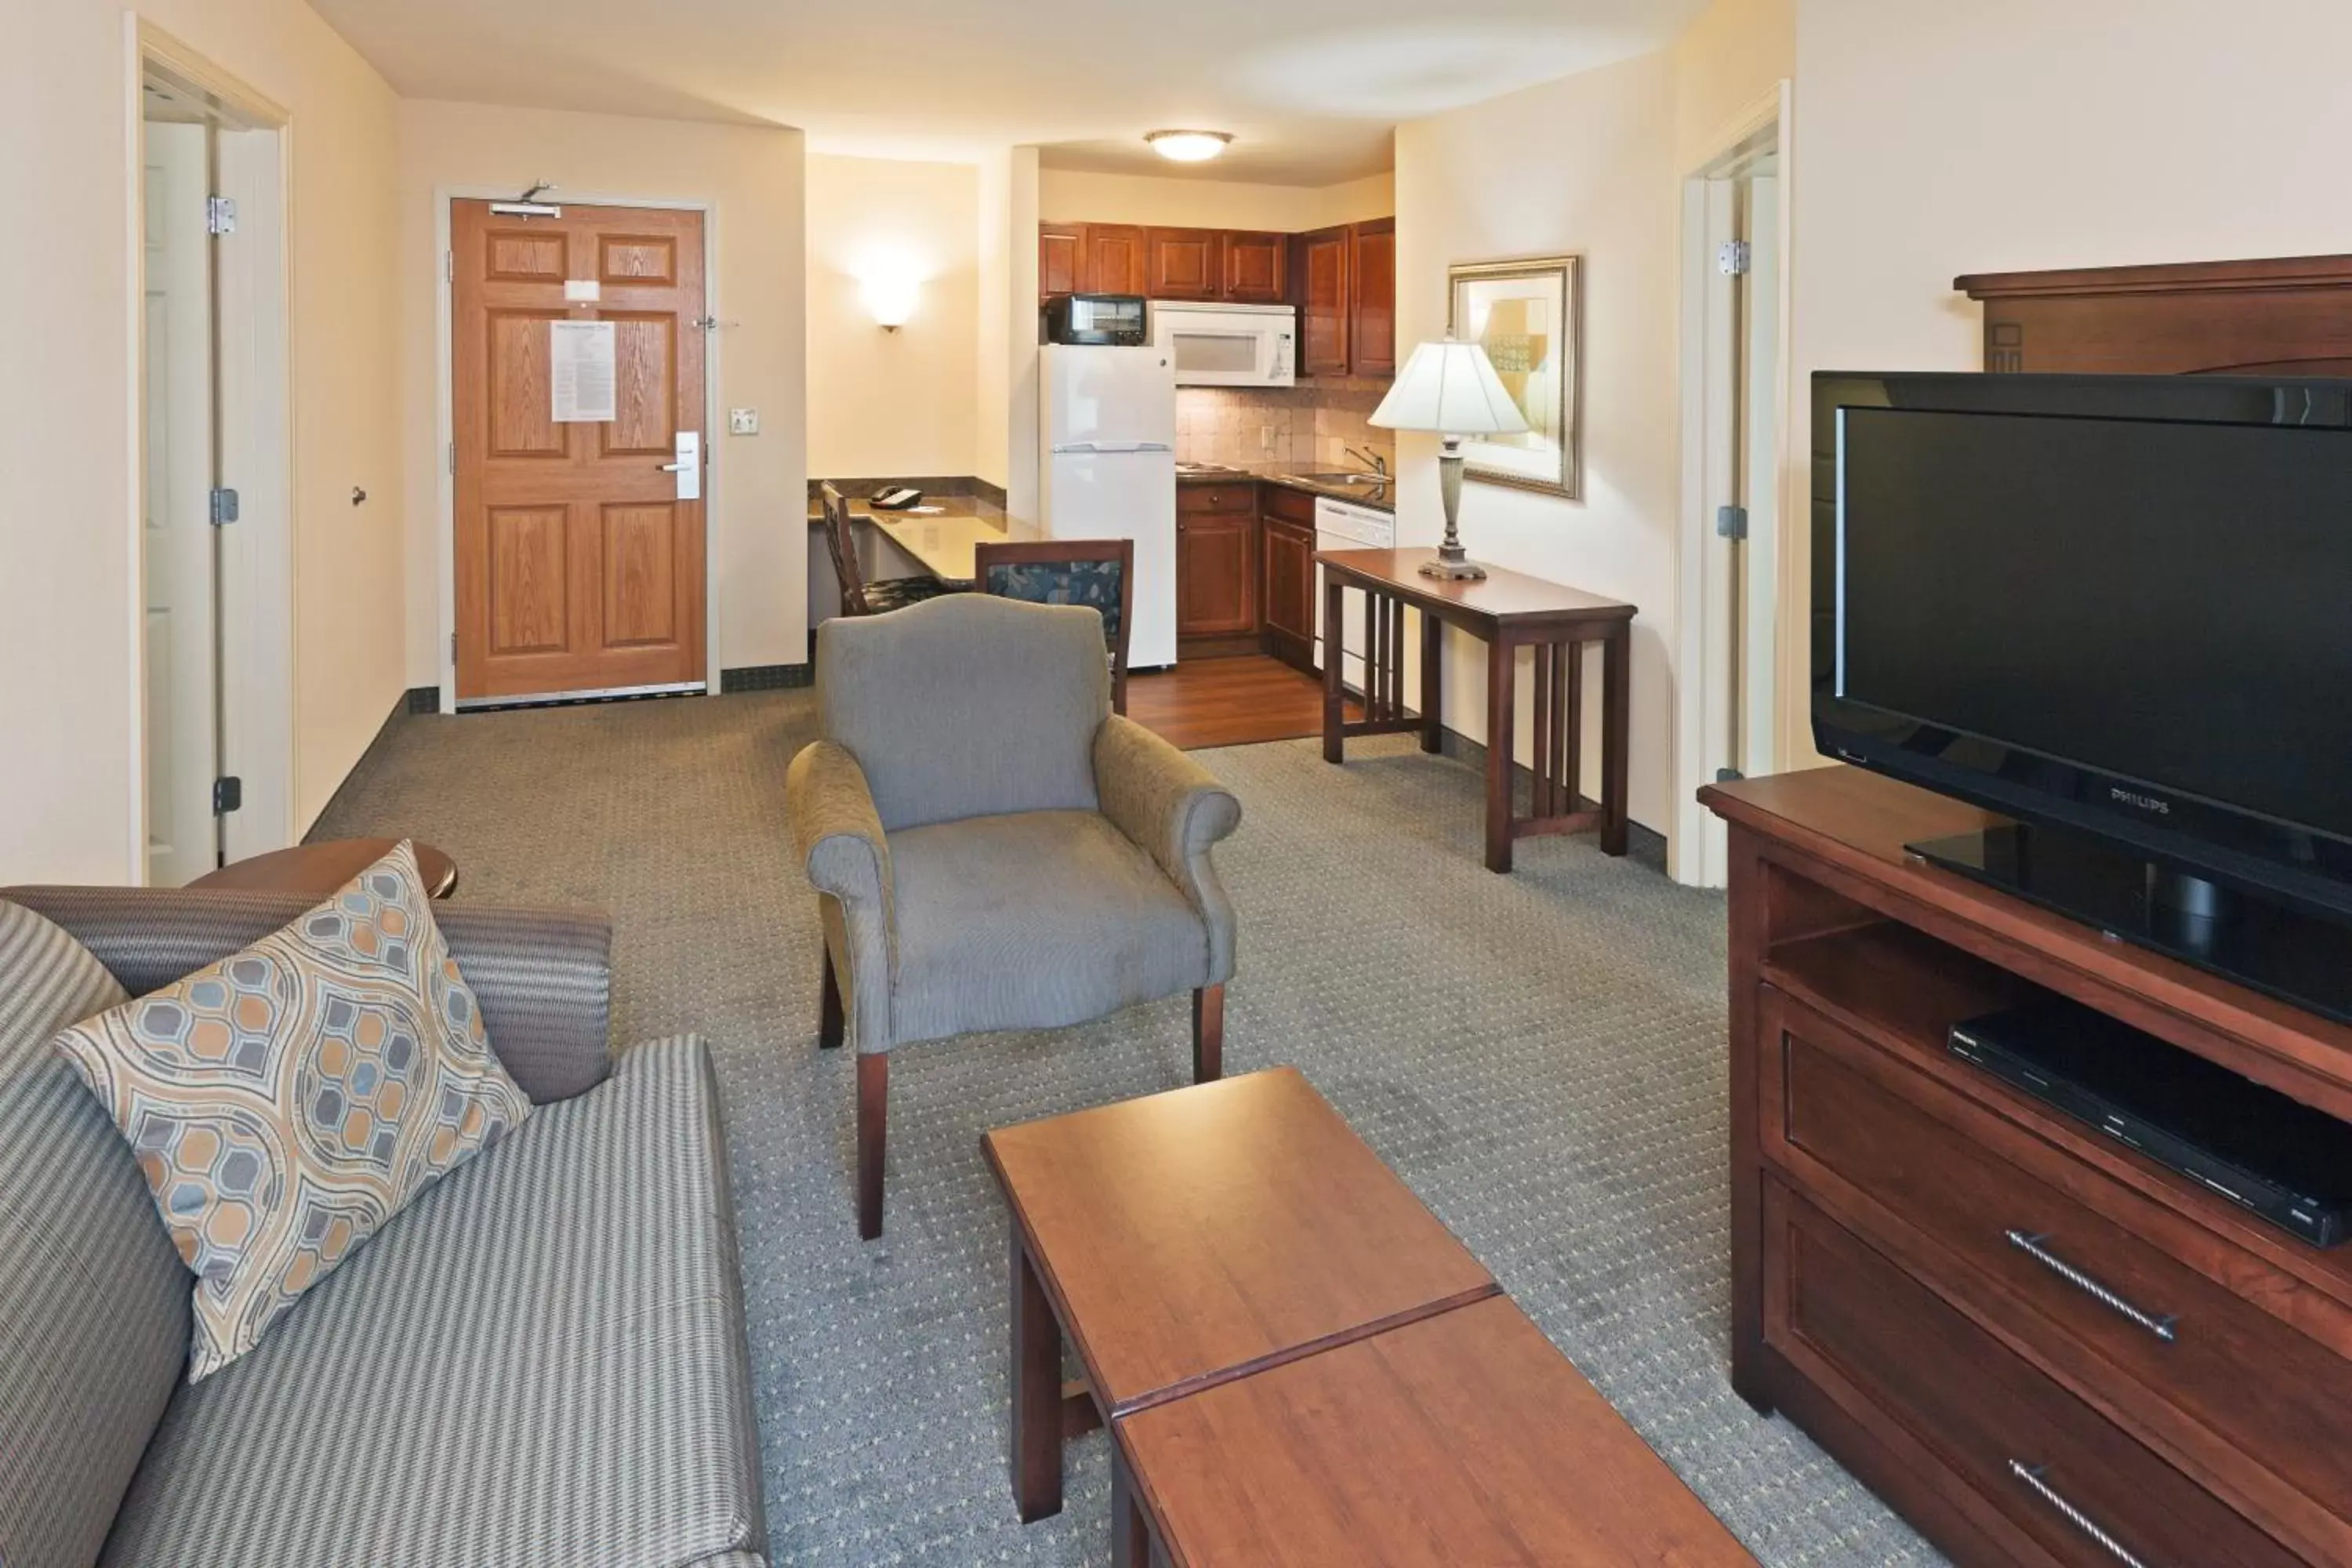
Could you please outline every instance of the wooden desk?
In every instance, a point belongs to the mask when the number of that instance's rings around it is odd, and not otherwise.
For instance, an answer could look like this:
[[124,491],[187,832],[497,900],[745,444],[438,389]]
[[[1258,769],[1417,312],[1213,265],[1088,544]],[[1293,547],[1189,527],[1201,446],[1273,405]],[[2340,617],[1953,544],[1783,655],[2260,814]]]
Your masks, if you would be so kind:
[[[1011,1474],[1016,1506],[1024,1522],[1058,1512],[1062,1504],[1061,1448],[1065,1436],[1327,1348],[1496,1295],[1500,1287],[1294,1068],[1278,1068],[987,1132],[982,1143],[1011,1208]],[[1085,1385],[1065,1388],[1060,1378],[1065,1334],[1087,1374]]]
[[1604,1565],[1672,1564],[1678,1568],[1754,1568],[1754,1559],[1512,1301],[1497,1297],[1307,1357],[1121,1419],[1115,1427],[1114,1562],[1121,1568],[1170,1560],[1194,1568],[1601,1568]]
[[[1418,731],[1427,753],[1442,746],[1442,626],[1451,625],[1488,644],[1485,864],[1496,873],[1511,870],[1516,838],[1597,829],[1603,853],[1622,856],[1627,847],[1630,625],[1636,606],[1498,568],[1483,580],[1445,580],[1422,576],[1417,568],[1435,554],[1428,549],[1328,551],[1316,555],[1324,574],[1324,759],[1340,763],[1346,737]],[[1601,798],[1596,805],[1580,795],[1583,693],[1581,644],[1602,644]],[[1514,769],[1517,649],[1534,647],[1533,789],[1528,816],[1517,815]],[[1366,595],[1364,718],[1349,721],[1343,708],[1344,595],[1350,587]],[[1421,614],[1422,689],[1418,713],[1403,707],[1404,608]]]

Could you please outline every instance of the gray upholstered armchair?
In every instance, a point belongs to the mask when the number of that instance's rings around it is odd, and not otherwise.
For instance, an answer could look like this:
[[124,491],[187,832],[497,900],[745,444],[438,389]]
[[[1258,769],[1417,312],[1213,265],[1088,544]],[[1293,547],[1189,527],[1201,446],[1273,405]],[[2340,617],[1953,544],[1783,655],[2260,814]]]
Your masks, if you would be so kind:
[[1096,611],[965,594],[869,618],[827,620],[817,634],[821,740],[801,751],[786,776],[790,829],[820,902],[826,945],[821,1045],[854,1040],[858,1054],[857,1201],[861,1236],[881,1234],[888,1053],[897,1046],[967,1033],[1070,1026],[1145,1002],[1192,990],[1195,1080],[1221,1074],[1223,985],[1234,971],[1234,918],[1209,854],[1239,824],[1239,803],[1200,765],[1151,732],[1111,712],[1102,627]]

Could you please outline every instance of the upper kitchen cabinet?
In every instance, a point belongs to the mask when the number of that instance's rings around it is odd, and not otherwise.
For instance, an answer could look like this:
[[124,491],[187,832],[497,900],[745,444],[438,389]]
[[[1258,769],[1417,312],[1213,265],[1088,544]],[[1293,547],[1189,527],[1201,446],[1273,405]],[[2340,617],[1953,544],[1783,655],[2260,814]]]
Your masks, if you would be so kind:
[[1216,230],[1154,227],[1146,231],[1146,292],[1151,299],[1212,300],[1219,299],[1223,281],[1224,234]]
[[1391,377],[1396,370],[1394,222],[1392,218],[1357,223],[1349,230],[1349,353],[1350,374],[1370,377]]
[[1292,246],[1291,296],[1298,313],[1299,374],[1309,376],[1347,374],[1349,363],[1349,230],[1344,226],[1300,235]]
[[1222,300],[1231,302],[1280,304],[1286,299],[1286,236],[1277,232],[1229,232],[1223,237],[1223,268]]
[[1086,252],[1086,227],[1079,225],[1041,225],[1039,246],[1039,286],[1041,300],[1055,295],[1081,291],[1085,281]]
[[1089,224],[1086,227],[1086,265],[1082,271],[1085,292],[1116,295],[1143,295],[1148,293],[1146,272],[1147,252],[1145,229],[1139,226]]

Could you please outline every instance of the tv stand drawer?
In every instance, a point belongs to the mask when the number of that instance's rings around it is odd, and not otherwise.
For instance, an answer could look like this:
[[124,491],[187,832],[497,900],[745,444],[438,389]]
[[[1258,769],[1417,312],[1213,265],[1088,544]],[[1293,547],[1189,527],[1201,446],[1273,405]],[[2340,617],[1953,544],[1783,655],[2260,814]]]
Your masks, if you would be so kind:
[[[1780,1109],[1765,1126],[1765,1156],[1874,1242],[2062,1379],[2235,1496],[2275,1517],[2298,1519],[2316,1538],[2352,1548],[2340,1520],[2352,1507],[2352,1446],[2338,1440],[2352,1405],[2352,1362],[2256,1303],[2295,1288],[2262,1260],[2165,1216],[2145,1197],[1769,987],[1765,994],[1764,1102]],[[2192,1241],[2201,1267],[2184,1259]]]
[[1896,1463],[1928,1477],[1949,1506],[2011,1562],[2051,1568],[2110,1568],[2135,1562],[2151,1568],[2297,1568],[2304,1561],[1978,1328],[1890,1260],[1781,1183],[1767,1177],[1762,1200],[1768,1249],[1782,1265],[1765,1280],[1765,1342],[1821,1389],[1873,1426]]

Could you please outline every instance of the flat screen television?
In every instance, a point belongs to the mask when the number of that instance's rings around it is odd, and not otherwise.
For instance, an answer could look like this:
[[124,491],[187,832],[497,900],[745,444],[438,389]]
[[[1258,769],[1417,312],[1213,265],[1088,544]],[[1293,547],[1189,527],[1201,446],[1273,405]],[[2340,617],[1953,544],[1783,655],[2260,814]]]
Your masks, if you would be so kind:
[[2303,972],[2352,965],[2352,381],[1822,373],[1814,377],[1812,723],[1822,752],[1980,805],[2020,824],[1973,841],[1914,847],[1931,858],[2342,1016],[2352,1016],[2352,973],[2331,987]]

